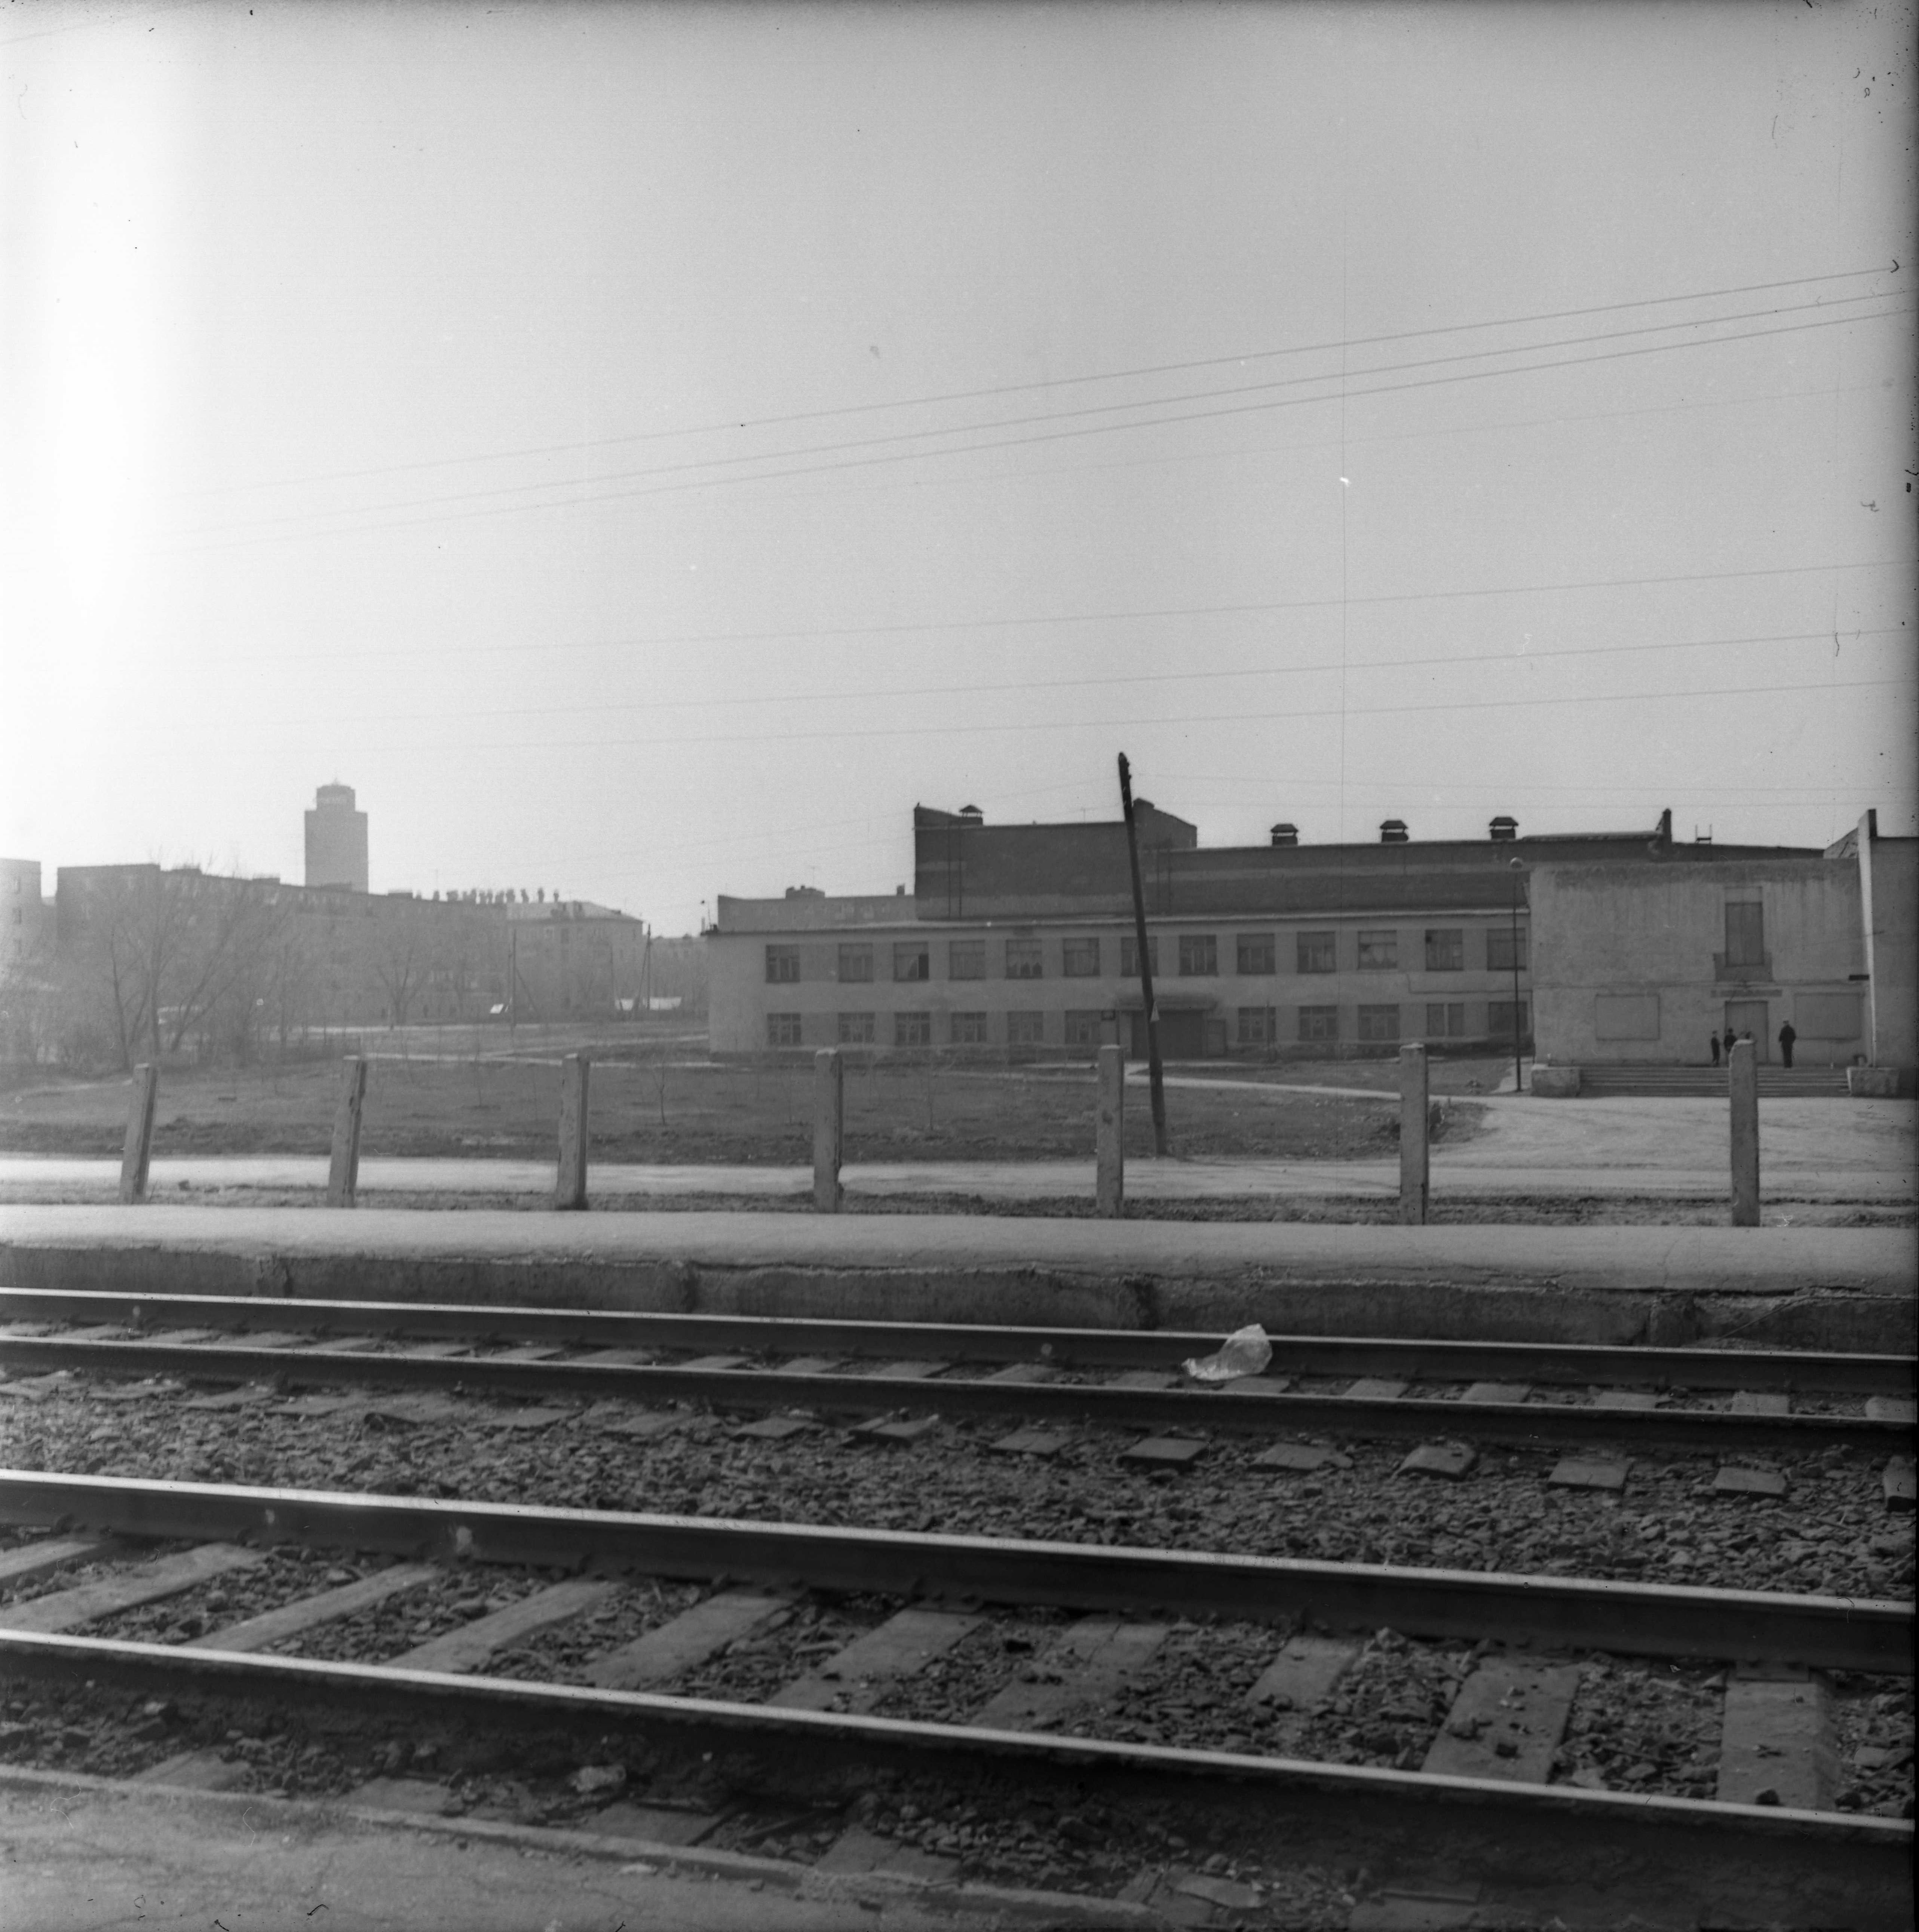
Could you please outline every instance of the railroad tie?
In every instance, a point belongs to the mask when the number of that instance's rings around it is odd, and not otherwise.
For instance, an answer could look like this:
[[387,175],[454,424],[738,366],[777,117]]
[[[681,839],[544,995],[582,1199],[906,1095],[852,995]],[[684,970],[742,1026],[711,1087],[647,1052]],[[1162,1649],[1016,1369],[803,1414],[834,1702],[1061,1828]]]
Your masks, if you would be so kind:
[[431,1581],[443,1574],[434,1565],[396,1564],[351,1582],[309,1596],[191,1640],[185,1647],[242,1652],[260,1651],[321,1624],[351,1616],[389,1597]]
[[1721,1802],[1773,1805],[1800,1810],[1830,1810],[1837,1786],[1838,1768],[1830,1684],[1817,1672],[1763,1669],[1737,1672],[1728,1684],[1725,1698],[1716,1797]]
[[587,1665],[583,1673],[586,1682],[600,1688],[638,1690],[668,1683],[692,1670],[732,1643],[750,1636],[790,1613],[793,1600],[787,1595],[746,1590],[725,1590],[708,1597],[686,1612]]
[[773,1708],[825,1711],[836,1708],[854,1714],[869,1713],[897,1683],[944,1654],[984,1621],[978,1616],[908,1607],[859,1638],[766,1700]]
[[1113,1617],[1089,1617],[1075,1623],[1037,1660],[1034,1679],[1018,1678],[1003,1688],[971,1721],[981,1728],[1020,1730],[1047,1729],[1076,1710],[1109,1700],[1127,1679],[1148,1662],[1169,1634],[1169,1625],[1126,1622]]
[[1359,1656],[1364,1646],[1359,1640],[1308,1634],[1290,1637],[1245,1695],[1248,1705],[1273,1707],[1287,1714],[1280,1719],[1278,1743],[1283,1751],[1296,1742],[1313,1711],[1329,1700],[1341,1678]]
[[1354,1401],[1385,1402],[1396,1401],[1404,1396],[1410,1384],[1406,1381],[1382,1377],[1362,1377],[1354,1381],[1343,1393],[1345,1400]]
[[1791,1414],[1791,1394],[1771,1391],[1740,1390],[1732,1394],[1729,1412],[1737,1415],[1755,1416],[1783,1416]]
[[476,1670],[497,1651],[539,1631],[577,1617],[610,1598],[620,1586],[609,1580],[572,1580],[552,1586],[386,1660],[389,1667],[404,1670],[462,1672]]
[[1541,1666],[1503,1657],[1488,1657],[1464,1681],[1421,1767],[1428,1774],[1544,1784],[1550,1779],[1553,1758],[1563,1737],[1581,1679],[1577,1665]]
[[1475,1382],[1465,1390],[1460,1400],[1464,1403],[1476,1405],[1524,1403],[1530,1395],[1530,1385],[1524,1382]]
[[0,1554],[0,1589],[14,1589],[80,1562],[109,1561],[126,1554],[125,1546],[113,1538],[43,1538]]
[[0,1629],[51,1634],[69,1630],[117,1612],[182,1592],[230,1571],[255,1567],[263,1560],[260,1554],[228,1544],[209,1544],[117,1571],[89,1582],[0,1609]]

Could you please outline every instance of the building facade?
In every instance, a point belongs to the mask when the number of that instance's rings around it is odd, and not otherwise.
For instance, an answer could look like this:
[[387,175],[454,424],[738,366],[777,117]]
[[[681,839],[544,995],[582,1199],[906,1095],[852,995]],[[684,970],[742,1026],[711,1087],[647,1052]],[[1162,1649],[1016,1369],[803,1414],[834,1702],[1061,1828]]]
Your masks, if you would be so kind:
[[[1078,1058],[1110,1039],[1142,1055],[1146,1041],[1125,824],[988,826],[979,813],[915,810],[915,891],[886,897],[833,896],[797,889],[776,900],[722,897],[707,938],[712,1049],[728,1054],[845,1046],[883,1052],[935,1051],[987,1058]],[[1302,847],[1287,826],[1266,847],[1200,849],[1194,826],[1141,800],[1142,879],[1161,1049],[1167,1058],[1320,1059],[1392,1054],[1405,1041],[1494,1051],[1530,1036],[1530,912],[1515,855],[1556,848],[1557,842],[1519,840],[1512,820],[1497,820],[1486,842],[1413,842],[1392,820],[1376,844]]]
[[44,942],[50,936],[53,914],[42,897],[42,866],[38,860],[0,858],[0,976],[24,970],[38,956]]
[[1531,880],[1537,947],[1536,994],[1540,1056],[1559,1064],[1703,1064],[1713,1034],[1749,1035],[1762,1063],[1781,1059],[1780,1029],[1791,1027],[1795,1066],[1911,1067],[1914,1060],[1916,856],[1919,841],[1880,839],[1870,812],[1854,831],[1825,850],[1678,845],[1595,865],[1540,864]]
[[236,1051],[314,1031],[500,1019],[530,1022],[617,1016],[632,1012],[643,989],[647,935],[644,922],[606,907],[497,892],[434,897],[290,886],[274,878],[234,878],[150,865],[61,868],[58,887],[59,969],[89,1030],[92,1054]]
[[[1443,1051],[1532,1053],[1558,1064],[1707,1062],[1710,1035],[1732,1027],[1776,1057],[1779,1025],[1794,1025],[1798,1064],[1911,1066],[1914,1054],[1915,842],[1880,840],[1872,816],[1830,850],[1675,842],[1668,811],[1650,830],[1527,837],[1502,815],[1481,841],[1417,841],[1395,819],[1373,843],[1305,846],[1283,824],[1266,846],[1202,849],[1192,824],[1140,801],[1140,876],[1162,1053],[1168,1058],[1321,1059],[1389,1055],[1410,1040]],[[954,812],[916,808],[912,895],[830,896],[797,888],[777,898],[721,898],[707,939],[712,1050],[723,1055],[846,1048],[1005,1058],[1081,1058],[1109,1039],[1141,1055],[1146,1048],[1125,824],[990,826],[974,808]]]
[[354,788],[333,783],[317,788],[315,806],[305,813],[305,884],[309,888],[338,887],[362,893],[369,890],[368,815],[356,808]]

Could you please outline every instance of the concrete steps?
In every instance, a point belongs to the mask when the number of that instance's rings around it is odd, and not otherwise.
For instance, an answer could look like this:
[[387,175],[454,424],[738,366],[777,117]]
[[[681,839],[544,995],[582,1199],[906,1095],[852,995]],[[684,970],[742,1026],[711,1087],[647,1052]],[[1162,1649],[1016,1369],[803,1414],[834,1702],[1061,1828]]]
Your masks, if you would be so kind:
[[[1579,1090],[1581,1096],[1686,1096],[1724,1098],[1728,1091],[1725,1067],[1615,1065],[1588,1066],[1579,1069]],[[1845,1097],[1848,1091],[1844,1067],[1796,1067],[1761,1065],[1758,1070],[1759,1095],[1763,1098],[1806,1096]]]

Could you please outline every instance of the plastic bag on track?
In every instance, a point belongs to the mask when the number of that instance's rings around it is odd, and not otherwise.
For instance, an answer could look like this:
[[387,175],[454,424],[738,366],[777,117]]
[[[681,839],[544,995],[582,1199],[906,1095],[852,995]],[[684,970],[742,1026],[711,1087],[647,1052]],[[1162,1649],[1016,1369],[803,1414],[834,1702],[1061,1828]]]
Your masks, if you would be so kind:
[[1187,1377],[1194,1381],[1212,1384],[1263,1372],[1272,1358],[1272,1346],[1262,1326],[1255,1323],[1233,1333],[1216,1353],[1207,1357],[1187,1359],[1182,1366]]

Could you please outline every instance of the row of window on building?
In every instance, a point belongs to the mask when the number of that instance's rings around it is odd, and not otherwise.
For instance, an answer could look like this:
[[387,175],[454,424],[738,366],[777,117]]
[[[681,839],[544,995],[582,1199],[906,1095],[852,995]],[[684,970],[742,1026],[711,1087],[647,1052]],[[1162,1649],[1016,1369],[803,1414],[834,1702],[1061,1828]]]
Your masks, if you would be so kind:
[[[1099,936],[1065,938],[1058,942],[1058,974],[1065,978],[1097,978],[1107,971],[1113,952]],[[1239,933],[1233,937],[1233,970],[1240,976],[1275,976],[1280,971],[1278,935],[1272,932]],[[1047,976],[1047,940],[1038,937],[1009,937],[999,943],[1004,978],[1035,980]],[[1296,932],[1293,969],[1298,974],[1332,974],[1341,970],[1337,931]],[[1401,934],[1396,928],[1357,932],[1353,968],[1359,970],[1396,970],[1402,966]],[[1426,972],[1465,971],[1467,928],[1425,928],[1422,964]],[[1221,948],[1216,934],[1182,934],[1177,938],[1177,975],[1181,977],[1219,976]],[[1484,970],[1507,972],[1525,967],[1526,934],[1508,926],[1485,928]],[[947,978],[958,981],[987,978],[989,941],[982,937],[946,940]],[[893,944],[891,978],[897,983],[932,980],[933,941],[918,938]],[[875,977],[876,947],[866,942],[838,945],[836,979],[842,984],[872,982]],[[769,944],[765,948],[765,976],[768,984],[798,983],[803,978],[801,950],[796,944]],[[1120,937],[1116,950],[1118,974],[1128,979],[1138,975],[1137,944],[1131,937]],[[1152,971],[1160,973],[1158,935],[1148,937],[1148,961]]]
[[[806,1016],[795,1012],[768,1014],[766,1042],[770,1048],[794,1048],[823,1042],[818,1036],[847,1045],[890,1045],[895,1047],[1059,1046],[1092,1048],[1115,1037],[1116,1016],[1111,1010],[1067,1010],[1060,1013],[1037,1008],[993,1015],[984,1010],[941,1015],[945,1039],[935,1040],[935,1014],[926,1010],[896,1012],[884,1017],[868,1011]],[[1529,1025],[1527,1000],[1485,1002],[1485,1024],[1476,1030],[1468,1028],[1468,1002],[1428,1002],[1407,1010],[1398,1004],[1361,1004],[1353,1010],[1358,1042],[1389,1044],[1407,1039],[1507,1038]],[[1336,1043],[1342,1039],[1340,1006],[1328,1004],[1284,1008],[1269,1005],[1237,1008],[1236,1042],[1241,1046]],[[890,1022],[890,1039],[883,1041],[879,1030],[882,1016]],[[811,1018],[815,1038],[809,1042],[804,1022]],[[995,1018],[1004,1022],[1002,1035],[994,1038]]]

